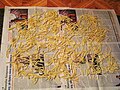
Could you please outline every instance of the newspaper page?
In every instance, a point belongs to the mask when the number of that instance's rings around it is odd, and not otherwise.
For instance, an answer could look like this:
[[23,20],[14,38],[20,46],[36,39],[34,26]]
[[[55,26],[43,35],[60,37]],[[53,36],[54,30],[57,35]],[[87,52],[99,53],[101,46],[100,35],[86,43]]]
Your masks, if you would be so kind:
[[86,9],[68,8],[58,8],[36,7],[6,7],[5,10],[4,18],[4,22],[2,38],[1,50],[0,69],[0,90],[55,90],[60,89],[64,90],[68,89],[73,90],[120,90],[120,72],[111,74],[99,75],[95,76],[98,78],[96,79],[88,77],[90,76],[85,76],[81,75],[77,85],[75,87],[73,84],[71,80],[62,80],[61,79],[62,83],[58,82],[56,82],[53,80],[40,79],[36,84],[33,84],[32,81],[27,78],[14,78],[14,73],[15,73],[12,67],[13,67],[11,63],[6,64],[8,63],[6,62],[12,62],[12,57],[10,54],[8,59],[6,56],[6,52],[8,47],[10,47],[10,41],[16,34],[11,31],[8,31],[8,28],[12,27],[16,22],[21,22],[22,20],[30,18],[30,16],[36,12],[42,12],[48,10],[54,10],[58,12],[60,14],[69,16],[73,21],[74,22],[76,22],[79,16],[84,14],[88,14],[99,17],[101,20],[103,24],[103,26],[105,26],[107,27],[109,31],[108,35],[107,35],[109,39],[106,39],[104,42],[111,48],[112,52],[112,53],[118,61],[119,64],[120,62],[120,29],[118,21],[115,13],[114,10],[108,10],[90,9]]

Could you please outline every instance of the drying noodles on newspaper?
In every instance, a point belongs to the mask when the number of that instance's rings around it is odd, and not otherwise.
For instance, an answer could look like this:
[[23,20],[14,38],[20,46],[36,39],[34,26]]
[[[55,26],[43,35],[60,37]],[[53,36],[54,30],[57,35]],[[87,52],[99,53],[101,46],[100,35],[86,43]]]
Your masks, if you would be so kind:
[[[14,72],[12,76],[14,78],[26,78],[30,80],[34,85],[38,83],[40,79],[44,79],[47,81],[53,81],[59,84],[63,84],[63,81],[68,81],[69,84],[71,84],[70,88],[76,88],[78,85],[80,80],[81,80],[80,76],[86,76],[90,78],[99,79],[97,77],[102,75],[115,73],[119,72],[119,64],[117,59],[112,52],[112,48],[107,44],[105,44],[105,40],[109,40],[108,33],[109,33],[109,29],[108,27],[103,25],[102,20],[100,17],[87,13],[74,17],[75,14],[71,13],[69,13],[69,9],[63,10],[59,10],[59,12],[53,9],[49,9],[49,10],[38,11],[33,13],[29,18],[19,19],[19,17],[25,17],[24,15],[22,16],[18,16],[16,19],[18,20],[13,23],[13,21],[11,20],[8,31],[11,35],[11,39],[8,41],[10,42],[8,48],[7,46],[6,55],[7,58],[12,58],[12,60],[11,61],[7,61],[6,64],[10,64],[12,68],[12,72]],[[11,13],[15,14],[15,10],[11,10]]]

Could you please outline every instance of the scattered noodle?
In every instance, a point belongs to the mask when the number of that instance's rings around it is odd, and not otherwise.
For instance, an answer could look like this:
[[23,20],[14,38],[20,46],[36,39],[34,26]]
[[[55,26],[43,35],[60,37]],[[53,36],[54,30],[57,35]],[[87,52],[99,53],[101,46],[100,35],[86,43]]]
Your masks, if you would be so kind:
[[[86,15],[81,15],[77,22],[71,22],[71,19],[66,16],[60,15],[55,11],[48,11],[40,13],[36,13],[33,15],[28,19],[16,24],[16,25],[8,29],[17,32],[15,37],[14,35],[12,41],[10,44],[10,46],[7,51],[7,58],[10,53],[12,56],[12,61],[11,63],[15,71],[15,76],[20,77],[28,77],[28,78],[33,80],[34,83],[37,83],[38,79],[41,78],[45,78],[49,80],[52,79],[60,80],[60,78],[69,79],[73,81],[73,82],[78,81],[78,77],[81,75],[95,75],[109,73],[113,73],[118,70],[118,65],[115,59],[111,54],[104,50],[105,51],[104,53],[102,49],[103,47],[103,42],[106,38],[107,30],[106,28],[102,26],[101,22],[97,17],[85,14]],[[86,65],[86,69],[83,69],[82,65]],[[68,69],[67,65],[71,66]]]

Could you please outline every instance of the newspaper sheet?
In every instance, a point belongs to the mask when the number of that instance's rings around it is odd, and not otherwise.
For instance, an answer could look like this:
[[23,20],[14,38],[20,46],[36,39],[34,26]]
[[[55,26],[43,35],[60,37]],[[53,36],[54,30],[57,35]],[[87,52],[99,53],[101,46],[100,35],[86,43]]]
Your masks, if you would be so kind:
[[71,14],[71,17],[75,22],[79,16],[84,14],[88,14],[93,15],[99,17],[102,21],[103,25],[108,27],[109,29],[108,38],[109,36],[110,41],[108,40],[105,41],[105,44],[107,44],[111,47],[113,55],[117,58],[119,64],[120,62],[120,29],[118,21],[115,13],[114,10],[108,10],[90,9],[85,9],[67,8],[58,8],[34,7],[6,7],[5,10],[4,18],[4,22],[2,38],[1,52],[0,67],[0,90],[57,90],[58,88],[64,90],[68,89],[73,90],[120,90],[120,79],[115,77],[120,75],[120,72],[113,74],[98,75],[97,78],[99,79],[91,79],[87,76],[80,76],[79,84],[75,87],[71,85],[73,84],[69,82],[71,81],[63,81],[63,83],[61,84],[54,81],[46,81],[45,79],[41,79],[37,82],[39,83],[34,84],[27,78],[14,78],[14,72],[11,64],[6,64],[6,62],[11,62],[12,60],[11,55],[9,55],[9,58],[6,58],[6,51],[9,46],[9,42],[12,37],[13,34],[9,31],[8,32],[8,28],[15,24],[15,22],[18,22],[24,20],[22,19],[27,19],[33,14],[36,12],[41,11],[51,10],[51,9],[56,11],[60,14],[69,14],[69,17]]

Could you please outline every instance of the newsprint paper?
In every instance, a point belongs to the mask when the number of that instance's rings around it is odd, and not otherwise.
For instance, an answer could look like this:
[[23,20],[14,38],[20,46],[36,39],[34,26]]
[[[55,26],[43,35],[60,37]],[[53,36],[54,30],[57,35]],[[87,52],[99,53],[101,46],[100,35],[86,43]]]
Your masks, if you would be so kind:
[[51,80],[52,81],[44,80],[46,79],[41,79],[35,84],[34,84],[27,78],[14,78],[14,74],[13,69],[11,63],[7,64],[6,62],[11,62],[12,60],[12,58],[10,54],[8,59],[6,56],[6,51],[9,46],[10,42],[9,42],[13,35],[13,34],[8,31],[8,28],[15,24],[16,21],[19,21],[18,22],[24,19],[24,18],[28,19],[31,15],[38,11],[54,10],[58,12],[59,14],[63,14],[63,15],[67,13],[75,22],[77,20],[78,16],[85,14],[88,14],[99,17],[102,21],[103,25],[107,27],[109,31],[108,38],[109,36],[110,42],[109,40],[107,41],[106,39],[105,43],[106,43],[111,47],[112,51],[113,54],[118,61],[119,64],[120,62],[120,29],[118,21],[115,13],[114,10],[109,9],[111,10],[92,9],[86,9],[70,8],[64,7],[66,8],[56,8],[50,7],[52,8],[44,7],[7,7],[5,8],[4,19],[4,23],[2,37],[1,51],[0,68],[0,90],[120,90],[120,72],[111,74],[99,75],[98,74],[97,79],[93,79],[88,77],[89,76],[80,76],[80,79],[78,84],[76,87],[72,87],[72,83],[71,83],[68,81],[63,81],[63,83],[62,84],[58,82],[58,83],[55,82]]

